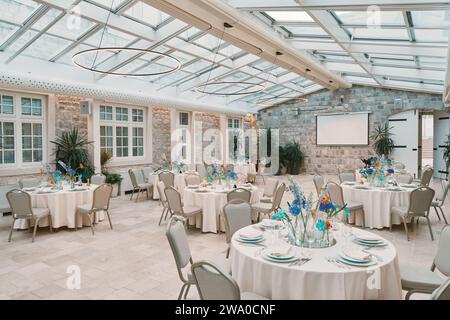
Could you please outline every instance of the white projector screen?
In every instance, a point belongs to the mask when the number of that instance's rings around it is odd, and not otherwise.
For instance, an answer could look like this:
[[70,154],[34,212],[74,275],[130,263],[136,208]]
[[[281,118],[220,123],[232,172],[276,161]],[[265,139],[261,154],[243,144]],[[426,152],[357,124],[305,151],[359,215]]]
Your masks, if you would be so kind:
[[333,145],[369,145],[369,113],[350,113],[352,114],[324,115],[316,116],[316,145],[326,145],[328,146]]

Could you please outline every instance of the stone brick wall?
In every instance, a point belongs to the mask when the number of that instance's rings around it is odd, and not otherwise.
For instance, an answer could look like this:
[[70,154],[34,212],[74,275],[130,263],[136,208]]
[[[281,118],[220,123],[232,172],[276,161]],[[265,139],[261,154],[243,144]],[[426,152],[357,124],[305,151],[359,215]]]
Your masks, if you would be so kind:
[[75,127],[78,128],[81,134],[87,134],[88,126],[87,124],[88,120],[88,116],[80,114],[80,101],[84,99],[80,97],[65,96],[61,95],[56,95],[56,136],[60,136],[62,132],[70,130]]
[[168,159],[171,155],[171,140],[170,117],[170,110],[167,108],[153,108],[152,131],[153,143],[152,147],[153,153],[153,163],[159,163],[161,159],[162,154],[164,153]]
[[302,103],[292,100],[270,108],[262,110],[258,113],[258,125],[262,128],[280,129],[280,144],[283,145],[288,142],[296,140],[301,144],[301,148],[305,155],[304,168],[306,172],[311,173],[316,170],[321,173],[336,173],[336,165],[343,169],[353,170],[361,165],[360,159],[365,158],[374,154],[372,146],[343,147],[339,146],[316,146],[316,126],[314,112],[297,112],[297,107],[340,105],[340,97],[343,96],[343,104],[348,104],[349,110],[353,112],[364,111],[371,111],[369,118],[369,127],[371,131],[377,124],[385,122],[389,115],[410,109],[432,110],[444,108],[441,95],[396,90],[354,85],[352,88],[333,91],[323,90],[307,95],[308,102]]

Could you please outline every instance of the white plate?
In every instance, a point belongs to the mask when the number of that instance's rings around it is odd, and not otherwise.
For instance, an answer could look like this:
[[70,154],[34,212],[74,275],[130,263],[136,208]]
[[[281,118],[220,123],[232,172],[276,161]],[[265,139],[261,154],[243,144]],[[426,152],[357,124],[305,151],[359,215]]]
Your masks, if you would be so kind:
[[351,260],[346,260],[351,258],[345,257],[347,258],[345,258],[340,255],[336,258],[341,262],[349,265],[361,267],[366,267],[376,265],[378,262],[375,257],[371,256],[369,262],[366,263],[353,261]]
[[380,247],[385,246],[388,244],[385,242],[371,242],[363,241],[355,239],[355,243],[359,244],[359,245],[375,247]]
[[282,263],[288,263],[293,262],[299,259],[300,258],[296,255],[289,259],[282,259],[284,260],[276,259],[272,258],[265,253],[264,254],[264,250],[261,255],[263,258],[271,262]]
[[254,243],[255,244],[263,242],[265,239],[263,236],[261,239],[253,240],[245,240],[238,237],[236,240],[241,243],[252,244]]
[[287,255],[283,256],[277,256],[270,253],[271,250],[269,249],[264,250],[264,254],[268,257],[275,260],[279,261],[290,260],[296,256],[295,252],[293,252],[292,248],[288,251]]
[[369,190],[371,189],[370,187],[358,185],[356,185],[355,184],[354,189]]

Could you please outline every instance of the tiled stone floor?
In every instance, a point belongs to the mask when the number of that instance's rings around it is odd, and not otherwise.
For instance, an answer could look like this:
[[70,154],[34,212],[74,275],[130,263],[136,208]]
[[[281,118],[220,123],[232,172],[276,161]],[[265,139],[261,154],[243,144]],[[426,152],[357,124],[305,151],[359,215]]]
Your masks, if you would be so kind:
[[[142,200],[137,203],[129,201],[129,196],[122,196],[111,201],[111,211],[114,230],[110,230],[108,223],[104,221],[97,225],[95,237],[86,227],[77,231],[61,229],[51,235],[46,227],[39,230],[35,243],[31,243],[31,235],[25,231],[14,231],[12,243],[6,242],[12,218],[8,216],[0,217],[0,299],[176,299],[181,285],[176,269],[173,257],[165,235],[166,223],[157,226],[161,210],[157,201]],[[411,242],[407,241],[403,228],[397,225],[391,234],[387,229],[374,231],[393,242],[398,250],[400,264],[407,264],[419,267],[429,268],[436,251],[440,232],[445,223],[437,221],[436,215],[432,212],[430,216],[436,240],[432,243],[425,221],[421,221],[417,228],[411,233]],[[194,260],[205,259],[223,261],[226,249],[225,234],[204,234],[197,230],[189,229],[189,242]],[[69,276],[67,270],[70,265],[79,266],[81,271],[81,288],[77,290],[69,290],[66,283]],[[296,177],[303,189],[308,193],[314,191],[311,175],[302,175]],[[194,299],[199,298],[194,288],[190,291],[189,298]],[[447,200],[446,215],[450,219],[450,201]],[[416,298],[427,298],[418,294]]]

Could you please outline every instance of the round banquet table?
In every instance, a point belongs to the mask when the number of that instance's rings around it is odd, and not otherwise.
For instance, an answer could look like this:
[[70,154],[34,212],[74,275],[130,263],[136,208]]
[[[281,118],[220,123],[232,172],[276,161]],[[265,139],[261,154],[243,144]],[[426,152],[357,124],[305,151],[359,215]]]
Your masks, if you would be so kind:
[[[174,185],[175,187],[181,194],[183,197],[183,191],[186,185],[185,182],[185,178],[188,173],[181,173],[183,174],[178,173],[174,173]],[[153,194],[153,198],[154,200],[158,200],[159,198],[159,194],[157,190],[156,186],[159,181],[158,173],[150,173],[148,177],[148,182],[153,184],[154,188]],[[197,172],[193,172],[191,173],[195,173]]]
[[[327,261],[327,257],[336,257],[339,252],[343,241],[338,232],[336,234],[337,243],[333,247],[316,249],[302,249],[310,251],[311,260],[301,266],[291,266],[287,263],[279,263],[266,260],[261,254],[261,247],[240,244],[237,240],[240,230],[234,234],[231,243],[231,260],[232,276],[237,282],[242,292],[252,292],[270,299],[279,300],[314,299],[360,300],[365,299],[402,299],[402,294],[399,265],[396,249],[390,242],[386,241],[387,246],[380,248],[371,248],[371,252],[378,257],[378,264],[368,267],[348,266],[348,268],[340,268],[336,265]],[[263,235],[270,239],[267,230]],[[368,231],[358,230],[358,232],[368,233]],[[294,250],[302,250],[296,246]],[[254,228],[254,226],[249,226],[245,228]]]
[[[52,219],[52,226],[55,228],[59,228],[64,226],[70,228],[75,228],[75,217],[77,206],[87,204],[91,204],[93,200],[93,193],[97,186],[92,185],[86,189],[88,190],[78,191],[63,190],[51,193],[44,193],[30,192],[32,207],[49,208]],[[26,229],[29,227],[26,219],[17,219],[13,228],[18,229]],[[77,227],[80,228],[83,226],[89,226],[89,219],[86,215],[82,216],[78,215],[78,219]],[[49,225],[48,217],[39,221],[39,227],[44,227]],[[96,222],[102,221],[104,218],[104,212],[96,212]]]
[[[375,187],[368,187],[371,189],[357,189],[354,185],[341,184],[345,201],[353,201],[362,203],[364,208],[365,226],[369,228],[376,228],[380,229],[385,227],[389,227],[393,224],[401,224],[400,218],[396,215],[391,216],[391,208],[395,206],[408,206],[410,194],[413,188],[401,188],[403,191],[390,191],[385,188]],[[357,220],[355,224],[360,225],[360,221]]]
[[[198,228],[202,229],[202,232],[210,232],[217,233],[219,225],[219,216],[221,215],[223,207],[227,202],[227,193],[232,190],[219,190],[207,189],[208,192],[198,192],[194,189],[187,187],[184,190],[184,206],[194,206],[201,207],[203,211],[202,215],[195,216],[189,219],[189,224],[194,225]],[[255,203],[259,201],[258,187],[252,186],[250,190],[251,192],[251,198],[250,203]],[[220,223],[221,231],[225,232],[225,227],[223,221]]]

